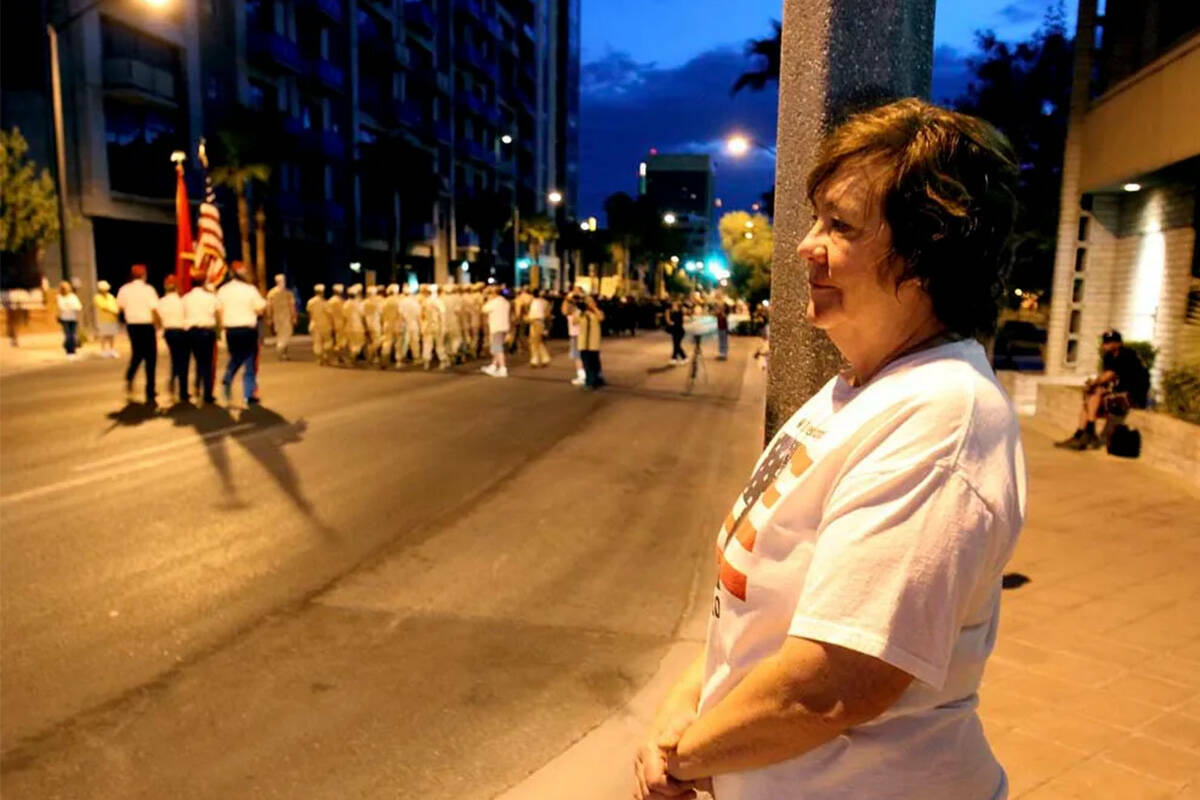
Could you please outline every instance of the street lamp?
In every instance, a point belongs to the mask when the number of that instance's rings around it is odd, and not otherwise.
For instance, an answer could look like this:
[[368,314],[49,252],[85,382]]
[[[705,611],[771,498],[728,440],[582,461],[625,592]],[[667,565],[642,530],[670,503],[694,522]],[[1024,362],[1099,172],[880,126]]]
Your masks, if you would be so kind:
[[508,134],[503,134],[500,138],[501,143],[505,145],[510,145],[514,142],[512,135]]
[[550,204],[556,206],[562,203],[563,200],[563,196],[561,192],[557,190],[552,190],[547,194],[547,199]]
[[668,212],[663,215],[662,219],[664,223],[669,226],[673,225],[677,222],[677,218],[675,214],[671,212]]
[[[66,210],[66,165],[61,76],[61,68],[58,45],[58,32],[67,30],[73,23],[102,4],[106,0],[94,0],[56,23],[48,22],[46,26],[50,51],[52,109],[55,146],[55,159],[60,235],[60,251],[62,263],[62,280],[70,280],[70,271],[67,217]],[[155,8],[164,8],[172,0],[142,0],[148,5]]]
[[776,156],[776,148],[741,134],[734,134],[727,138],[726,143],[726,149],[729,154],[736,158],[740,158],[746,155],[752,146],[758,147],[765,151],[773,160]]

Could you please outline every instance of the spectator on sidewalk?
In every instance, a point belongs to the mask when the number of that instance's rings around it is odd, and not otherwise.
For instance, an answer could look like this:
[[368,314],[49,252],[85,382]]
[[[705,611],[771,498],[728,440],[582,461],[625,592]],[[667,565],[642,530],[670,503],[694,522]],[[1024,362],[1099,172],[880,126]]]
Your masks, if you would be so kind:
[[684,329],[684,314],[681,304],[677,301],[672,301],[665,314],[664,319],[666,329],[672,339],[672,351],[670,361],[671,365],[687,363],[687,357],[682,347],[682,342],[685,334]]
[[155,374],[157,355],[156,314],[155,310],[158,302],[157,291],[146,282],[146,266],[141,264],[134,264],[130,272],[130,281],[122,286],[116,297],[117,304],[124,316],[127,333],[131,347],[130,363],[125,374],[126,393],[132,397],[133,380],[140,366],[145,365],[145,398],[148,405],[154,404],[156,396],[156,381]]
[[64,341],[63,345],[68,359],[73,361],[78,358],[76,351],[78,345],[77,334],[79,315],[82,310],[82,305],[71,284],[67,281],[61,281],[58,294],[56,300],[58,321],[63,331]]
[[93,300],[97,326],[97,335],[101,349],[101,357],[108,358],[118,358],[114,342],[120,328],[120,307],[116,297],[111,294],[111,287],[108,281],[100,280],[97,284],[97,292]]
[[807,184],[816,220],[797,249],[807,265],[809,323],[826,332],[848,364],[780,427],[717,536],[719,576],[711,606],[706,649],[672,688],[637,759],[635,797],[677,796],[699,786],[726,800],[799,800],[803,798],[921,798],[989,800],[1007,796],[1008,782],[986,739],[977,713],[979,684],[998,629],[1003,569],[1015,546],[1024,515],[1026,480],[1019,425],[976,336],[991,335],[1009,257],[1018,173],[1017,159],[1005,137],[984,121],[909,98],[852,116],[821,143]]
[[587,293],[584,297],[582,307],[576,306],[577,324],[579,328],[579,349],[585,372],[585,387],[593,390],[601,388],[606,382],[603,377],[600,353],[602,334],[602,327],[605,315],[598,305],[594,296]]
[[1102,373],[1085,383],[1078,427],[1070,438],[1056,443],[1056,447],[1079,451],[1102,446],[1106,439],[1096,434],[1096,421],[1102,417],[1123,416],[1131,408],[1146,408],[1150,384],[1149,372],[1134,350],[1124,345],[1121,333],[1114,329],[1107,329],[1101,337]]
[[260,403],[257,381],[259,354],[258,320],[268,304],[253,284],[253,275],[243,262],[235,261],[231,264],[234,278],[217,291],[217,303],[220,323],[225,332],[229,360],[222,381],[224,397],[228,405],[232,399],[232,383],[239,369],[243,371],[243,392],[246,405],[250,406]]
[[534,290],[527,314],[529,322],[530,354],[530,365],[535,368],[548,366],[550,362],[550,356],[544,341],[547,330],[547,324],[550,314],[550,304],[545,298],[543,290]]
[[722,361],[727,360],[728,354],[728,339],[729,335],[728,316],[728,307],[723,297],[718,299],[715,305],[719,352],[718,359]]
[[493,377],[506,378],[507,374],[505,345],[510,329],[511,304],[496,287],[488,288],[489,299],[484,303],[482,310],[487,320],[492,360],[490,364],[482,367],[481,371]]
[[569,339],[570,357],[575,366],[576,372],[575,377],[571,380],[572,385],[581,386],[586,383],[586,375],[578,344],[580,328],[578,322],[577,307],[583,304],[581,288],[575,287],[563,300],[560,308],[562,315],[566,318]]
[[169,392],[174,402],[188,402],[189,341],[184,316],[183,302],[177,291],[176,280],[173,275],[168,275],[164,281],[164,296],[159,299],[156,310],[169,352],[171,367],[169,381]]
[[202,267],[196,266],[191,270],[192,288],[181,300],[189,350],[195,361],[196,381],[202,403],[211,404],[216,402],[214,394],[214,378],[217,356],[217,323],[218,302],[212,287],[206,283],[206,273]]

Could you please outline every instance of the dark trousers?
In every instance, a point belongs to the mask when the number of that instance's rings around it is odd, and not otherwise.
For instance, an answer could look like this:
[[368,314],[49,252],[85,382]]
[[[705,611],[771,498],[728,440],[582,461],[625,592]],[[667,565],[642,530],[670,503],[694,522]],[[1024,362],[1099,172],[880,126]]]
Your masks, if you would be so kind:
[[681,345],[684,337],[684,331],[681,329],[671,329],[670,331],[672,338],[673,346],[671,359],[686,359],[687,357]]
[[60,320],[59,321],[63,330],[64,338],[64,349],[68,355],[72,355],[76,352],[77,344],[77,320]]
[[216,358],[216,333],[214,329],[206,328],[190,328],[187,332],[187,339],[192,357],[195,359],[197,383],[201,390],[203,402],[214,402],[214,378]]
[[228,392],[238,370],[243,368],[243,382],[244,396],[247,402],[257,398],[257,389],[256,376],[258,365],[258,350],[259,340],[257,328],[247,327],[231,327],[226,330],[226,342],[229,353],[229,361],[223,379],[223,385]]
[[600,350],[581,350],[580,356],[585,372],[585,385],[590,388],[598,388],[606,384],[601,373]]
[[153,324],[127,324],[127,333],[130,341],[132,353],[130,363],[125,376],[127,385],[131,383],[140,366],[144,363],[145,367],[146,386],[145,395],[148,402],[153,401],[156,394],[156,380],[155,376],[157,353],[157,341],[155,328]]
[[176,391],[181,400],[188,400],[188,380],[190,353],[190,347],[187,330],[182,329],[166,329],[163,334],[169,350],[171,362],[171,369],[169,387]]

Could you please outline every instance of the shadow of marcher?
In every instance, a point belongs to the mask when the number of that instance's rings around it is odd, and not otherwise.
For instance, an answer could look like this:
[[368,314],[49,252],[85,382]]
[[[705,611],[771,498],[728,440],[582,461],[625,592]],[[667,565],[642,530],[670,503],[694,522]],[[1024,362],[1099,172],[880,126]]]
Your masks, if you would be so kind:
[[113,422],[101,435],[105,435],[119,427],[135,427],[155,418],[159,415],[157,405],[130,401],[118,411],[111,412],[105,417]]
[[187,403],[177,403],[166,412],[177,427],[191,427],[205,443],[205,449],[215,470],[220,478],[227,508],[242,508],[246,506],[237,493],[237,487],[233,480],[230,462],[225,440],[229,435],[221,432],[234,427],[235,421],[227,409],[216,405],[209,404],[198,408]]
[[306,496],[294,467],[282,448],[286,445],[300,442],[307,429],[307,422],[302,419],[291,423],[279,413],[256,403],[241,413],[239,420],[240,425],[251,424],[253,428],[240,430],[233,437],[272,477],[299,510],[304,513],[324,536],[333,537],[336,533],[321,520],[311,502]]

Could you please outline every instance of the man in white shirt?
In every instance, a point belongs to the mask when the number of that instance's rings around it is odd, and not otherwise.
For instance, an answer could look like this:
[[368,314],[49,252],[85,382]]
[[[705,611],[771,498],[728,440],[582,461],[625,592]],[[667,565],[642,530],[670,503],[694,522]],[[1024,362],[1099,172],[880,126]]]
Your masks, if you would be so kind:
[[266,306],[266,301],[252,283],[252,275],[242,262],[236,260],[232,265],[235,278],[217,290],[217,303],[230,357],[222,382],[226,402],[230,404],[232,396],[232,383],[238,370],[243,368],[243,381],[244,397],[247,405],[259,404],[257,377],[259,348],[258,321]]
[[270,320],[275,336],[276,349],[280,358],[284,360],[288,359],[287,349],[291,339],[297,317],[297,312],[295,298],[291,290],[287,288],[285,276],[280,274],[275,276],[275,285],[268,292],[266,300],[271,309]]
[[169,388],[173,401],[188,402],[188,379],[189,345],[185,325],[182,299],[177,292],[176,281],[174,275],[168,275],[164,281],[164,296],[157,302],[156,310],[170,354],[171,366]]
[[491,377],[507,378],[505,340],[510,329],[510,319],[511,303],[493,286],[489,291],[489,298],[484,304],[482,309],[487,318],[492,358],[492,363],[480,369]]
[[534,291],[534,297],[530,304],[527,314],[530,326],[530,365],[535,368],[548,366],[550,362],[550,356],[544,342],[550,309],[550,304],[544,297],[544,292],[539,289]]
[[205,283],[206,275],[204,268],[194,267],[191,272],[193,287],[183,298],[181,302],[189,350],[196,363],[196,379],[203,403],[216,403],[213,392],[216,357],[217,300],[214,291]]
[[155,311],[158,301],[158,294],[146,281],[146,265],[136,264],[131,267],[130,281],[123,285],[117,295],[118,306],[124,314],[127,331],[131,346],[131,359],[125,375],[126,393],[132,396],[132,381],[139,367],[144,363],[146,380],[145,394],[146,404],[154,404],[156,395],[155,374],[157,350],[157,341],[155,327]]

